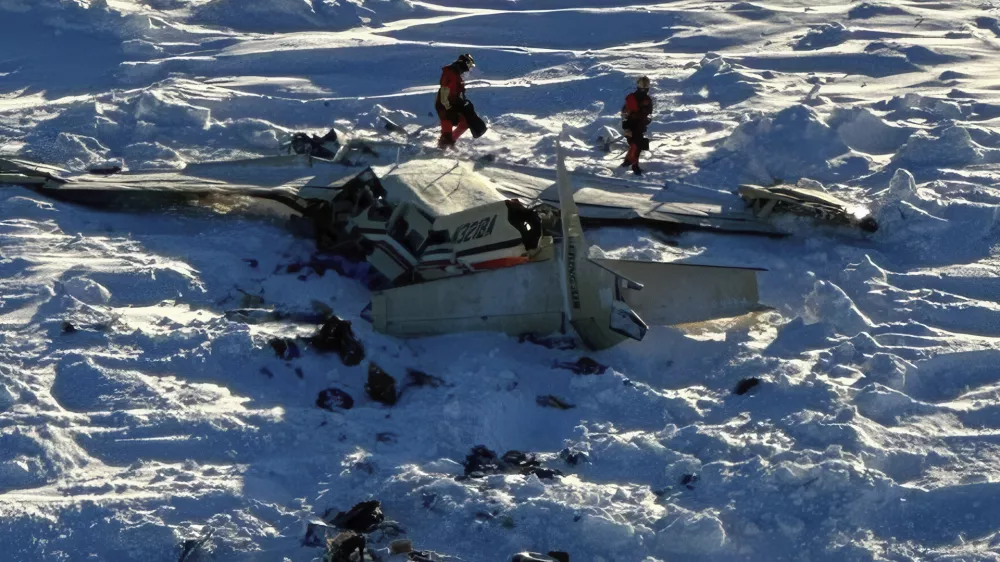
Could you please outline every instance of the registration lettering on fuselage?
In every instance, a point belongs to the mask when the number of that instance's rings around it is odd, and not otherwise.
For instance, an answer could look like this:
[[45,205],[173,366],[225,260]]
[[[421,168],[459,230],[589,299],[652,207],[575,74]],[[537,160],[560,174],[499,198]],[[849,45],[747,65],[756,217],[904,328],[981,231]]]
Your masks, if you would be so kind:
[[493,216],[462,224],[457,227],[452,238],[453,242],[457,244],[464,243],[491,235],[499,215],[495,214]]

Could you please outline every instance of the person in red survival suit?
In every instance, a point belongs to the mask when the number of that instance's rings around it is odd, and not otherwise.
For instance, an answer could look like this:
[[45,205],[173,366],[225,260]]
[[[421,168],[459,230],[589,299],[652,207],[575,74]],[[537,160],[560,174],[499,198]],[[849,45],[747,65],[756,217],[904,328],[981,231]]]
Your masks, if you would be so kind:
[[637,79],[637,89],[626,97],[625,103],[622,109],[622,127],[624,135],[628,139],[629,149],[625,159],[621,165],[623,167],[631,166],[632,172],[637,175],[642,175],[642,170],[639,166],[639,156],[642,150],[649,150],[649,140],[643,136],[650,122],[653,109],[653,101],[649,94],[650,81],[648,77],[643,76]]
[[471,54],[461,54],[456,61],[442,68],[442,74],[440,80],[440,86],[435,102],[435,107],[441,123],[441,136],[438,144],[439,148],[446,149],[452,147],[457,139],[468,129],[468,123],[460,110],[465,103],[465,84],[462,75],[474,67],[475,63]]

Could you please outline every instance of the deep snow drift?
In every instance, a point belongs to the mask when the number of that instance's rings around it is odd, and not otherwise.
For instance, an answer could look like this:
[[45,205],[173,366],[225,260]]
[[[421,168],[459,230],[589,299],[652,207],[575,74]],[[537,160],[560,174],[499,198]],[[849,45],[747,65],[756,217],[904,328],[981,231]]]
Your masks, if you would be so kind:
[[[978,2],[676,2],[627,6],[608,0],[511,1],[303,0],[0,0],[0,154],[17,154],[76,170],[112,162],[132,170],[175,169],[193,161],[275,154],[289,131],[338,129],[360,137],[403,136],[382,130],[381,115],[410,126],[413,143],[431,146],[437,134],[429,113],[440,68],[462,51],[476,54],[469,95],[492,128],[482,139],[461,139],[456,158],[493,153],[499,161],[551,167],[555,137],[568,125],[570,168],[619,177],[620,145],[605,154],[593,141],[617,123],[622,100],[638,74],[649,74],[657,104],[644,182],[667,186],[656,197],[703,195],[735,204],[738,183],[802,183],[873,208],[882,228],[871,238],[791,216],[777,219],[793,236],[781,239],[607,229],[587,234],[610,257],[667,260],[690,258],[761,267],[761,298],[773,311],[685,330],[654,327],[645,340],[593,355],[484,333],[401,341],[376,334],[361,316],[369,291],[356,279],[308,266],[316,245],[286,230],[281,217],[226,200],[211,207],[103,211],[52,202],[22,187],[0,190],[0,540],[10,560],[177,560],[181,542],[214,529],[202,552],[215,561],[314,560],[323,550],[301,545],[307,523],[372,498],[418,547],[466,562],[507,561],[517,551],[567,550],[574,561],[773,560],[1000,560],[1000,396],[1000,261],[996,256],[1000,148],[996,9]],[[302,342],[277,356],[271,339],[312,335],[317,313],[329,309],[349,320],[368,351],[364,363],[350,367]],[[533,453],[562,476],[496,474],[464,480],[462,463],[475,445]],[[403,383],[412,368],[441,379],[408,388],[392,407],[371,400],[364,389],[370,361]],[[317,397],[330,388],[351,395],[353,408],[318,408]],[[610,368],[602,374],[579,375],[563,367],[587,355]],[[283,319],[246,317],[231,311],[250,306],[275,307]],[[379,547],[394,535],[385,528],[370,536]],[[752,376],[760,383],[739,395],[733,389]]]

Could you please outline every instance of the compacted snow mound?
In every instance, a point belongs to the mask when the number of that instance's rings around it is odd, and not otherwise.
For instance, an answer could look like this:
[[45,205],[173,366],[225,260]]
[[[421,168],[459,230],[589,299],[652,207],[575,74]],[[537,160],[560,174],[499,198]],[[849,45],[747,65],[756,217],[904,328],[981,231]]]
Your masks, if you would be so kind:
[[870,154],[894,154],[907,140],[915,130],[914,128],[894,125],[877,116],[869,109],[860,107],[848,108],[836,107],[828,121],[831,128],[835,129],[846,145],[855,150]]
[[967,129],[957,126],[950,126],[942,130],[932,131],[919,131],[912,135],[893,157],[893,163],[902,166],[925,167],[954,166],[960,167],[979,163],[983,161],[986,150],[975,143],[972,139]]
[[866,159],[853,153],[837,132],[823,121],[812,108],[801,104],[786,108],[775,114],[758,117],[739,125],[703,164],[704,168],[734,176],[736,180],[770,184],[778,179],[790,184],[805,176],[825,183],[859,175],[867,171],[869,164]]
[[850,39],[852,34],[851,30],[839,22],[835,22],[814,27],[804,36],[797,41],[792,47],[796,50],[816,50],[838,45]]
[[742,102],[758,94],[761,88],[759,84],[760,78],[751,74],[738,70],[722,57],[717,54],[711,53],[704,57],[697,65],[697,70],[683,81],[685,98],[693,101],[705,99],[719,103],[723,107]]

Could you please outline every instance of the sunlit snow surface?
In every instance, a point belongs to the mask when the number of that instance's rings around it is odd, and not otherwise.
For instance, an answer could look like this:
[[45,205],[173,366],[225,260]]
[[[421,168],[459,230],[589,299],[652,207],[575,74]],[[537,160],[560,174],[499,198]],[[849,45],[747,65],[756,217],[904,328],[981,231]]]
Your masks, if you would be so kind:
[[[310,561],[323,552],[300,544],[309,520],[375,498],[417,546],[470,562],[505,562],[517,551],[568,550],[574,561],[1000,560],[1000,260],[996,256],[1000,158],[1000,11],[982,2],[678,2],[623,7],[612,0],[106,0],[0,0],[0,154],[15,154],[76,170],[114,161],[132,170],[181,168],[186,162],[275,154],[282,136],[298,129],[321,133],[332,127],[375,138],[380,114],[429,127],[413,142],[434,144],[432,99],[441,67],[465,51],[477,57],[468,95],[493,127],[484,138],[458,142],[464,156],[506,148],[499,160],[552,167],[556,135],[568,124],[570,168],[619,177],[619,157],[591,144],[605,126],[616,127],[622,101],[638,74],[649,75],[657,102],[646,181],[724,196],[743,182],[816,180],[841,198],[872,207],[883,228],[871,238],[799,218],[780,219],[794,235],[785,239],[692,234],[668,239],[642,230],[611,229],[587,234],[608,256],[761,266],[761,298],[773,311],[689,331],[654,327],[645,339],[590,356],[612,368],[602,376],[580,376],[554,366],[584,352],[552,350],[501,335],[467,334],[407,341],[376,335],[360,316],[369,292],[356,280],[287,269],[315,250],[267,214],[150,208],[134,213],[91,210],[52,201],[21,187],[0,190],[0,560],[177,560],[180,542],[215,528],[205,554],[217,561]],[[368,360],[355,368],[309,349],[286,363],[266,343],[272,336],[310,335],[315,325],[228,321],[249,293],[284,311],[310,313],[318,300],[352,322],[372,361],[402,381],[409,367],[443,378],[449,386],[409,389],[392,409],[372,401],[363,392]],[[566,476],[549,481],[510,475],[456,482],[465,454],[475,445],[538,453]],[[336,414],[315,407],[317,393],[333,385],[355,397],[355,408]],[[569,411],[539,407],[535,397],[551,393],[577,406]],[[589,462],[570,467],[556,456],[566,446],[588,453]],[[753,375],[763,383],[744,396],[731,393],[739,380]]]

